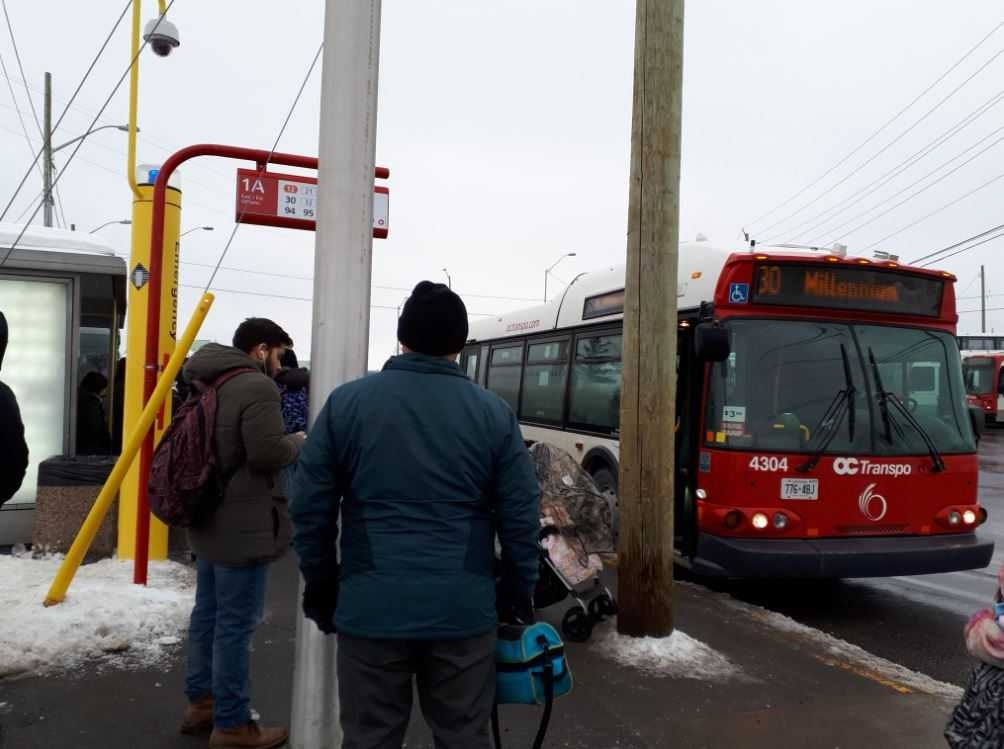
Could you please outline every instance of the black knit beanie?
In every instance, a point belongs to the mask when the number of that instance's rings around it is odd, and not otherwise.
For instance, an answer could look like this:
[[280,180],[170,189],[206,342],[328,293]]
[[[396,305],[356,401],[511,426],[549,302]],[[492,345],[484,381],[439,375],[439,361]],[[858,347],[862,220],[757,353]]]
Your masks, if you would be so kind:
[[445,285],[422,280],[415,288],[404,306],[398,325],[398,340],[412,351],[432,356],[443,356],[459,353],[465,346],[468,335],[467,311],[463,301]]

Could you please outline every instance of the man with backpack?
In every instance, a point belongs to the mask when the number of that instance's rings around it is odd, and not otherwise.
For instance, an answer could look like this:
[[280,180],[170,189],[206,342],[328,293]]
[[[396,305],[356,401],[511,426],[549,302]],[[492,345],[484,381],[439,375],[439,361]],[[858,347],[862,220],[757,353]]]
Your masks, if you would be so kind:
[[233,338],[233,348],[211,343],[195,353],[184,367],[185,380],[215,390],[214,454],[222,487],[222,498],[212,515],[189,529],[189,538],[198,566],[196,598],[190,625],[186,694],[190,702],[181,729],[186,735],[212,731],[209,745],[214,749],[269,749],[283,745],[288,737],[288,729],[260,727],[252,718],[249,705],[249,649],[252,636],[263,615],[267,567],[290,547],[291,530],[279,472],[296,461],[303,439],[303,434],[286,435],[274,376],[285,348],[292,343],[287,333],[274,322],[261,318],[250,318],[239,326]]
[[504,400],[470,381],[455,362],[467,339],[467,314],[462,300],[444,285],[422,282],[414,290],[399,321],[398,336],[406,353],[390,360],[382,371],[335,389],[317,419],[296,466],[291,513],[295,527],[294,542],[305,583],[303,610],[324,633],[339,633],[338,662],[340,713],[345,749],[400,748],[408,725],[415,681],[422,709],[439,749],[487,749],[490,744],[488,727],[495,694],[496,590],[494,538],[497,532],[502,551],[501,618],[516,610],[524,621],[532,617],[532,593],[538,576],[539,488],[516,418]]
[[[21,487],[29,461],[28,448],[25,439],[24,427],[16,398],[12,390],[4,383],[0,381],[0,506],[12,498]],[[8,343],[8,324],[5,316],[0,311],[0,367],[1,367]]]

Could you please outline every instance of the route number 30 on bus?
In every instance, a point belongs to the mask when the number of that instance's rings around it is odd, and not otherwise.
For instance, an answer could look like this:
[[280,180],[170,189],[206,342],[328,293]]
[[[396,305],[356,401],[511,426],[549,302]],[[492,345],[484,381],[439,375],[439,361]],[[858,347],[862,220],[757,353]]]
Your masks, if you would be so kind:
[[943,280],[909,273],[860,267],[836,267],[827,265],[783,264],[756,265],[753,301],[758,304],[821,307],[870,312],[883,312],[914,316],[937,317],[940,312],[944,284]]

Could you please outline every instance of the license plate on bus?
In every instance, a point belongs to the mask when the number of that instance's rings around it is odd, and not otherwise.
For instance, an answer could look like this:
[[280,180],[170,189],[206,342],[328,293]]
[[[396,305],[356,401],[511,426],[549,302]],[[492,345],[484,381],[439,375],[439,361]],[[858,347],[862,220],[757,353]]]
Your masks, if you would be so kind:
[[781,491],[780,498],[783,500],[818,500],[818,479],[803,479],[785,478],[781,480]]

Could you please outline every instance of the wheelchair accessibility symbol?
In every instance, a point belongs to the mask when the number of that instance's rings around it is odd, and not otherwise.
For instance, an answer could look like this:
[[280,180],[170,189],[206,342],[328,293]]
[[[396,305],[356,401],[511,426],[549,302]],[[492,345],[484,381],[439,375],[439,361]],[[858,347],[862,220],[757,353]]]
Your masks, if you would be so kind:
[[731,283],[729,290],[729,303],[734,304],[745,304],[749,302],[749,293],[750,287],[748,283]]

